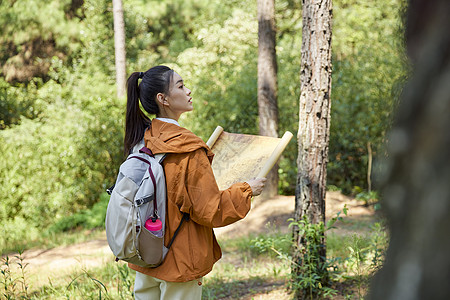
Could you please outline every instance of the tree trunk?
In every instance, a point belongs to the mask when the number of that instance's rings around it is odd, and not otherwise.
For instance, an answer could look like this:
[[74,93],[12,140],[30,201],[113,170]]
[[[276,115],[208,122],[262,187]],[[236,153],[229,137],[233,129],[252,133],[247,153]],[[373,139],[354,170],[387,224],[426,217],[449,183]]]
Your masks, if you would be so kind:
[[368,156],[368,163],[367,174],[367,178],[368,192],[370,193],[372,190],[372,178],[371,180],[372,174],[372,167],[373,155],[372,151],[371,142],[367,142]]
[[114,31],[115,53],[116,80],[117,88],[117,95],[120,99],[124,96],[126,87],[126,60],[125,37],[125,27],[124,22],[122,0],[113,0]]
[[[278,137],[278,116],[277,93],[277,76],[276,45],[275,7],[274,0],[257,0],[258,20],[258,98],[259,120],[259,134],[265,136]],[[278,165],[275,165],[269,174],[266,185],[261,197],[265,198],[269,198],[277,195],[278,189]]]
[[388,300],[450,299],[450,173],[450,17],[450,2],[446,0],[417,0],[410,2],[407,15],[406,40],[407,49],[413,68],[413,73],[403,92],[393,128],[390,132],[388,150],[389,158],[385,166],[385,172],[379,177],[384,183],[382,205],[387,217],[390,234],[390,242],[384,266],[373,279],[369,298]]
[[[295,206],[295,221],[301,220],[305,215],[310,223],[316,224],[325,221],[326,165],[327,167],[330,123],[331,64],[331,42],[332,0],[303,0],[303,18],[301,72],[300,76],[301,86],[301,91],[299,107],[298,156],[298,171]],[[298,250],[302,247],[303,239],[299,234],[298,227],[294,226],[293,230],[294,242],[299,246],[294,251],[294,261],[301,263],[302,254]],[[321,236],[321,257],[325,259],[326,253],[324,236]],[[293,273],[301,272],[294,267]]]

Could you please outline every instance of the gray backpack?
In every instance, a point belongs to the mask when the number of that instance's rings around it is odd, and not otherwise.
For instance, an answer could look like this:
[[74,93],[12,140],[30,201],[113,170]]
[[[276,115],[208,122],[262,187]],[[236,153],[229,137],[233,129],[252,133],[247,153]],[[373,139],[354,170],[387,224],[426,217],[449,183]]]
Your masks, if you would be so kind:
[[[168,246],[164,247],[164,239],[167,197],[166,199],[166,187],[164,171],[161,164],[166,155],[153,155],[149,149],[143,146],[138,152],[135,147],[133,153],[121,164],[115,185],[106,191],[111,195],[107,208],[105,225],[108,243],[117,260],[123,260],[144,267],[157,267],[162,263],[183,222],[188,219],[188,214],[184,215],[177,229]],[[162,229],[158,232],[151,232],[144,227],[145,222],[150,218],[154,221],[158,218],[162,223]]]

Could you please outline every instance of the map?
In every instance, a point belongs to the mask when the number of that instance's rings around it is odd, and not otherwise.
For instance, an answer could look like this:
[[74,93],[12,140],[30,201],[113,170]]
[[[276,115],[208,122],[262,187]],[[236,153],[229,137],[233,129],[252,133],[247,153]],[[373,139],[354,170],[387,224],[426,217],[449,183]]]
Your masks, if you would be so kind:
[[[271,160],[278,159],[286,145],[284,145],[275,158],[273,156],[276,149],[280,147],[281,138],[252,135],[230,133],[222,131],[217,139],[213,144],[211,148],[215,156],[212,164],[212,168],[218,184],[219,189],[223,190],[235,183],[245,181],[251,179],[256,178],[265,165]],[[290,136],[288,142],[292,136],[289,132]],[[265,168],[271,168],[273,165]]]

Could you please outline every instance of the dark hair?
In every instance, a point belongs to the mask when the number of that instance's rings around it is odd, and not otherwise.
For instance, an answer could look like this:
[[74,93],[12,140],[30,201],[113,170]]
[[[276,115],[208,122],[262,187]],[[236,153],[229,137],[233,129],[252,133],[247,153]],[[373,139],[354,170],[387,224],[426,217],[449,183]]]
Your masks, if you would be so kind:
[[[156,96],[158,93],[169,94],[169,88],[173,75],[173,70],[166,66],[156,66],[144,72],[135,72],[131,74],[127,81],[127,105],[124,144],[124,149],[125,155],[128,155],[131,149],[142,140],[146,129],[150,126],[151,122],[149,118],[141,109],[139,105],[139,99],[146,113],[158,115],[159,111],[159,108],[156,101]],[[142,79],[139,85],[138,81],[141,77]]]

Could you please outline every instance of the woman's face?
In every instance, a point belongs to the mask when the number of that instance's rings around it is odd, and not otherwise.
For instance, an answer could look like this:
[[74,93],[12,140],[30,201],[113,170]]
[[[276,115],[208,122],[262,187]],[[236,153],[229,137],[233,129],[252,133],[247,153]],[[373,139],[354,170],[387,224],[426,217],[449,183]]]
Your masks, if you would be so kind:
[[169,104],[168,108],[174,113],[178,116],[185,112],[193,110],[192,97],[190,96],[191,90],[187,88],[184,84],[183,80],[180,75],[175,72],[174,71],[168,95],[165,97]]

